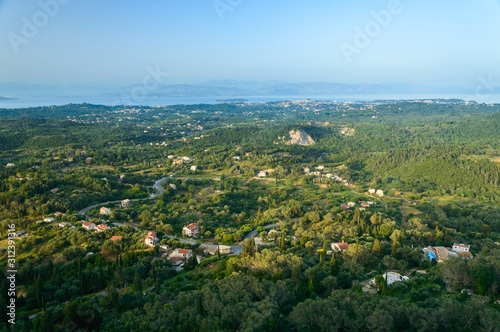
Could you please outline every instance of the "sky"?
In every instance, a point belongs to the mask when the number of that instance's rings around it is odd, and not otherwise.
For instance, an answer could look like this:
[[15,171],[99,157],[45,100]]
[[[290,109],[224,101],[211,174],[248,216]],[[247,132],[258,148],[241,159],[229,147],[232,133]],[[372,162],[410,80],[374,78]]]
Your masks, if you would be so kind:
[[169,73],[163,84],[195,84],[207,81],[224,79],[262,81],[364,83],[409,83],[445,86],[476,87],[481,77],[500,82],[500,0],[355,0],[351,1],[329,0],[302,1],[294,0],[190,0],[186,1],[160,0],[135,1],[127,0],[0,0],[0,83],[125,85],[140,83],[151,67]]

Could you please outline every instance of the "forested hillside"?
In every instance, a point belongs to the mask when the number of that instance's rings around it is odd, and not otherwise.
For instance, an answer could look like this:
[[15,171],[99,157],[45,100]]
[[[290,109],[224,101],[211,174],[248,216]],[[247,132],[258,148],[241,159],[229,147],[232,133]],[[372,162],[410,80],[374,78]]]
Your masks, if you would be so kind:
[[[500,329],[500,194],[499,105],[481,105],[454,100],[426,102],[379,101],[371,103],[292,101],[253,104],[181,105],[160,107],[75,105],[0,111],[0,265],[5,272],[9,259],[9,246],[15,246],[17,323],[11,331],[473,331],[496,331]],[[307,146],[290,143],[290,130],[301,130],[315,141]],[[1,327],[6,331],[7,296],[0,296]],[[456,243],[467,252],[457,254],[453,249]],[[2,282],[0,292],[7,295],[8,283]],[[186,233],[195,226],[198,234]]]

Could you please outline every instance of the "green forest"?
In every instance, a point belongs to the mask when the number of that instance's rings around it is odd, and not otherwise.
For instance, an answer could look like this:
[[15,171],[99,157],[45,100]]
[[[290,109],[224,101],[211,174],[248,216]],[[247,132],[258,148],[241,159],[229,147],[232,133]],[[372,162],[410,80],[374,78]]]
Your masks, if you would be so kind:
[[[256,103],[233,102],[212,105],[134,106],[106,106],[85,104],[17,109],[0,109],[0,328],[4,331],[500,331],[500,105],[468,103],[458,100],[347,102],[308,101]],[[15,287],[16,325],[9,324],[9,267],[15,257]],[[185,226],[197,224],[198,236],[187,236]],[[180,260],[173,256],[178,252],[190,252]],[[156,238],[151,245],[146,242],[152,231]]]

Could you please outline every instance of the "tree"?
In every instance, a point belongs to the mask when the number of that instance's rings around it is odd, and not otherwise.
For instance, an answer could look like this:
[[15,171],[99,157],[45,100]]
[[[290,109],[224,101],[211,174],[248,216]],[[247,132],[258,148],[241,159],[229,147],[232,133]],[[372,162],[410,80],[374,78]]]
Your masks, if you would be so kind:
[[356,240],[355,249],[355,261],[357,262],[358,257],[359,253],[359,240]]
[[334,274],[336,266],[335,255],[334,251],[332,251],[332,256],[330,262],[330,273],[333,274]]
[[245,241],[245,246],[244,251],[245,255],[250,256],[254,256],[255,248],[255,241],[253,235],[252,238]]
[[284,233],[282,233],[281,240],[281,250],[284,254],[285,248],[285,237]]
[[375,256],[379,256],[381,253],[381,245],[379,240],[377,239],[375,239],[373,247],[372,252]]
[[397,251],[397,241],[394,241],[392,245],[392,249],[391,254],[392,257],[396,257]]
[[354,224],[358,224],[360,220],[360,212],[359,207],[356,206],[355,208],[353,220]]
[[37,302],[37,304],[39,308],[43,308],[43,285],[41,279],[40,281],[40,276],[37,278],[35,278],[34,283],[34,288],[35,298]]
[[392,271],[393,267],[397,264],[397,260],[396,259],[392,257],[387,255],[386,257],[385,255],[382,261],[385,266],[391,271]]
[[284,178],[286,174],[286,170],[280,165],[279,165],[275,168],[274,173],[276,180],[276,186],[278,186],[278,181],[283,178]]
[[136,271],[134,279],[134,283],[135,289],[137,292],[142,293],[142,280],[139,276],[138,272]]

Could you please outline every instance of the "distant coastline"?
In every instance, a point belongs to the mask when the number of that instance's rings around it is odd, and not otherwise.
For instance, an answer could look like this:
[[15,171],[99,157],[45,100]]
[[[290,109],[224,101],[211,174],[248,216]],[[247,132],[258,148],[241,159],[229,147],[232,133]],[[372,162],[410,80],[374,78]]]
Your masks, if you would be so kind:
[[13,98],[0,96],[0,100],[15,100],[18,98]]
[[244,102],[249,102],[249,100],[243,99],[216,99],[216,102],[227,102],[231,103]]

